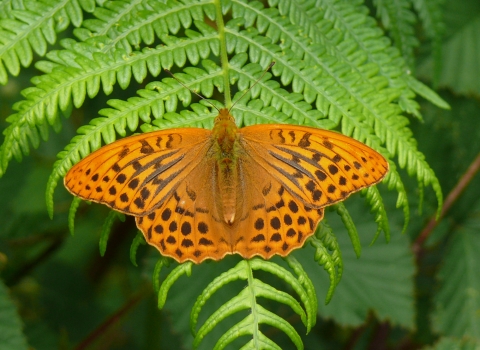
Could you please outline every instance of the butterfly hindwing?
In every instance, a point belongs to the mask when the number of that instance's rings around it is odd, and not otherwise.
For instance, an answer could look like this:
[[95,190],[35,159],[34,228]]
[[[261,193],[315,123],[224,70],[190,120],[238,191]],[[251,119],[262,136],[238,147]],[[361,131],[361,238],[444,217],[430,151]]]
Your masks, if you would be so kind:
[[289,190],[263,168],[249,155],[245,153],[241,159],[241,167],[243,195],[245,205],[235,231],[237,236],[233,243],[233,251],[246,258],[258,255],[267,260],[276,254],[286,256],[291,250],[303,246],[305,240],[313,234],[319,221],[323,218],[323,208],[315,209],[305,205],[292,195]]
[[172,195],[158,208],[149,215],[136,218],[137,226],[143,233],[148,243],[156,247],[163,255],[171,257],[180,262],[189,260],[198,263],[208,258],[215,260],[219,260],[232,252],[230,240],[232,236],[230,227],[222,220],[216,202],[217,194],[215,190],[215,159],[203,156],[201,162],[183,179],[179,183]]

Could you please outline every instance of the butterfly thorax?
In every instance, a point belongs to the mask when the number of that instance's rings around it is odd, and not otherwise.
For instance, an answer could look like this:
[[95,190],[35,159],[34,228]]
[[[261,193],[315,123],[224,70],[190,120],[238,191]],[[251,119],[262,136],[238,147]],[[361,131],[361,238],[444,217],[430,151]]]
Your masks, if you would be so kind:
[[217,165],[216,169],[217,179],[216,178],[217,188],[221,199],[218,210],[222,213],[225,223],[232,225],[235,219],[237,198],[238,175],[237,170],[237,159],[238,155],[236,152],[237,132],[238,128],[235,123],[234,118],[230,115],[229,110],[224,108],[219,111],[219,114],[215,120],[212,132],[214,141],[215,139]]

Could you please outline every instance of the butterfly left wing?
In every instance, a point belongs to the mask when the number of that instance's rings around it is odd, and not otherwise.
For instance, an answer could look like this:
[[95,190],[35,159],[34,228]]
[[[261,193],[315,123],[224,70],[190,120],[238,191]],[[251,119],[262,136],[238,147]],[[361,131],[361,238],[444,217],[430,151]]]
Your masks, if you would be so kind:
[[225,224],[219,212],[219,208],[216,204],[218,197],[216,193],[216,159],[205,154],[195,168],[181,181],[172,194],[162,205],[148,215],[136,218],[137,227],[142,231],[147,242],[158,249],[162,255],[171,257],[181,263],[189,260],[199,264],[206,259],[220,260],[227,254],[232,254],[231,236],[231,228]]
[[265,169],[282,184],[296,198],[301,202],[313,208],[320,208],[344,200],[351,194],[381,181],[388,171],[388,163],[383,156],[374,150],[358,141],[335,132],[314,128],[290,125],[255,125],[240,129],[242,147],[255,159],[259,166]]
[[83,199],[101,203],[126,214],[137,215],[148,215],[165,200],[170,197],[175,188],[179,183],[201,160],[200,155],[205,154],[210,146],[211,131],[199,128],[184,128],[152,132],[136,136],[127,137],[103,147],[89,155],[71,168],[65,177],[64,184],[71,193]]

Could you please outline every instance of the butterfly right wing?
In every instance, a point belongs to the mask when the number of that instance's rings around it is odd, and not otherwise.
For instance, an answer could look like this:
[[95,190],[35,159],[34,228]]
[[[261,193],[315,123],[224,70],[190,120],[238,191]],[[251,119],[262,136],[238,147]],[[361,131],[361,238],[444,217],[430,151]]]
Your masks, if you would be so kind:
[[288,191],[288,189],[265,168],[258,162],[252,149],[246,147],[240,157],[239,174],[241,178],[242,196],[241,206],[237,209],[238,215],[233,238],[232,237],[233,252],[238,254],[247,259],[257,256],[268,259],[274,255],[287,256],[292,250],[302,247],[306,239],[314,233],[318,223],[322,220],[324,213],[324,208],[316,208],[306,205]]
[[71,168],[65,177],[64,184],[71,193],[84,199],[105,204],[110,207],[123,213],[138,216],[148,215],[170,197],[179,184],[200,162],[210,146],[211,136],[211,131],[199,128],[184,128],[152,132],[136,136],[127,137],[103,147],[89,155]]

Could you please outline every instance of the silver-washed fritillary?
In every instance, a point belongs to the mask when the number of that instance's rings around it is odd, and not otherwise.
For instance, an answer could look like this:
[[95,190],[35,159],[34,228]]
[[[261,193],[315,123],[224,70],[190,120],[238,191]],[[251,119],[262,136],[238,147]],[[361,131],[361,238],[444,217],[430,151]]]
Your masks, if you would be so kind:
[[227,254],[239,254],[246,259],[258,255],[266,259],[276,254],[285,256],[294,249],[301,247],[307,238],[313,234],[324,213],[324,207],[343,200],[351,194],[381,181],[388,171],[388,162],[378,152],[355,140],[335,132],[308,127],[289,125],[256,125],[238,129],[228,109],[221,109],[212,130],[197,128],[183,128],[158,131],[125,138],[100,148],[72,167],[65,177],[65,185],[70,192],[86,200],[102,203],[120,212],[135,216],[138,228],[142,231],[147,242],[159,249],[162,254],[181,262],[189,260],[198,263],[206,259],[220,260]]

